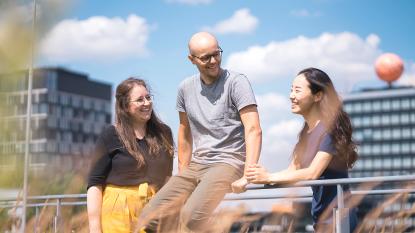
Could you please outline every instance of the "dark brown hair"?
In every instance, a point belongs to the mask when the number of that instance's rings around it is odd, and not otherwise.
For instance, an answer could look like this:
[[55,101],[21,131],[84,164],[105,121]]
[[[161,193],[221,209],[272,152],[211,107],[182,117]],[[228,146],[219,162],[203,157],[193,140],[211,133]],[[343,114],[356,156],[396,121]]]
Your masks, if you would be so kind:
[[[138,85],[146,88],[150,92],[148,86],[144,80],[134,77],[130,77],[119,84],[116,89],[115,118],[115,127],[119,138],[122,143],[130,154],[136,158],[139,167],[145,164],[144,158],[140,149],[136,141],[136,138],[133,126],[133,118],[128,112],[128,106],[130,102],[130,93],[133,88]],[[158,118],[153,109],[150,119],[147,123],[146,134],[144,138],[149,148],[150,155],[157,156],[163,150],[167,152],[172,157],[174,153],[174,144],[171,129]]]
[[[313,95],[317,94],[319,92],[323,92],[323,97],[319,104],[321,112],[323,116],[322,122],[327,128],[328,126],[327,132],[332,138],[337,155],[345,162],[348,168],[352,168],[358,157],[356,150],[356,144],[352,138],[352,127],[350,119],[347,113],[343,110],[342,103],[329,76],[323,71],[316,68],[308,68],[299,72],[298,75],[304,75],[309,84],[309,87]],[[303,143],[303,138],[307,131],[307,127],[305,123],[299,134],[299,140],[294,149],[293,155],[296,162],[298,162],[298,155],[300,153],[300,148]]]

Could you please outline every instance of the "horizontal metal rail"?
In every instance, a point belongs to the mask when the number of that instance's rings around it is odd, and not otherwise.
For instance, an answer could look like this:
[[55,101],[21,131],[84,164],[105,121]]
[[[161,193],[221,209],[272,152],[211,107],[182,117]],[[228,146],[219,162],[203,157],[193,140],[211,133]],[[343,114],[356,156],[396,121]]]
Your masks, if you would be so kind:
[[322,180],[317,180],[301,181],[294,183],[287,184],[265,185],[249,185],[246,190],[269,189],[281,188],[298,187],[318,186],[341,185],[352,184],[375,183],[389,182],[410,181],[415,181],[415,175],[402,175],[400,176],[387,176],[375,177],[353,178],[332,179]]
[[[349,211],[344,206],[344,185],[355,184],[369,184],[371,183],[376,185],[387,182],[404,182],[415,181],[415,175],[403,175],[399,176],[391,176],[373,177],[318,180],[301,181],[287,184],[269,185],[248,185],[246,190],[273,189],[318,186],[337,186],[338,197],[337,200],[337,207],[334,211],[336,224],[336,233],[349,232],[348,226],[349,218],[340,217],[345,214],[339,214],[345,211]],[[88,196],[85,194],[63,194],[59,195],[48,195],[32,196],[28,197],[28,201],[33,202],[27,204],[27,207],[32,207],[36,208],[36,213],[39,213],[37,208],[47,206],[54,206],[56,209],[55,221],[54,222],[55,229],[57,229],[60,221],[60,210],[62,206],[84,206],[88,203],[85,201],[68,201],[68,199],[84,199]],[[223,200],[228,201],[255,200],[260,199],[278,199],[286,201],[287,200],[304,203],[311,202],[312,198],[312,193],[291,193],[277,193],[270,195],[258,195],[232,194]],[[351,195],[380,195],[402,193],[415,193],[415,188],[394,188],[390,189],[358,190],[349,191]],[[10,198],[0,198],[0,208],[17,208],[23,206],[20,199]],[[48,202],[50,200],[54,200],[56,201]],[[61,200],[67,200],[64,202]]]

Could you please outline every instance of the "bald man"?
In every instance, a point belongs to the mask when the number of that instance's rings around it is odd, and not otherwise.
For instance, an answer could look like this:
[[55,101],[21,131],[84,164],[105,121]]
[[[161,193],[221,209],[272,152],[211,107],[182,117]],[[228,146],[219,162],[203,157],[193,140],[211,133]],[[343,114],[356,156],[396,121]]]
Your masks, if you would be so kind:
[[[140,218],[147,226],[147,232],[156,230],[158,219],[168,216],[179,216],[179,232],[211,232],[210,216],[228,191],[240,192],[244,191],[247,181],[244,176],[245,167],[258,162],[261,148],[262,135],[255,97],[247,77],[242,74],[221,68],[222,50],[214,36],[206,32],[200,32],[193,35],[189,41],[189,53],[188,58],[197,68],[199,73],[184,80],[179,87],[176,107],[179,113],[180,122],[178,136],[178,146],[179,174],[173,177],[169,181],[156,195],[144,209]],[[168,227],[160,225],[162,232],[176,231],[169,222]]]

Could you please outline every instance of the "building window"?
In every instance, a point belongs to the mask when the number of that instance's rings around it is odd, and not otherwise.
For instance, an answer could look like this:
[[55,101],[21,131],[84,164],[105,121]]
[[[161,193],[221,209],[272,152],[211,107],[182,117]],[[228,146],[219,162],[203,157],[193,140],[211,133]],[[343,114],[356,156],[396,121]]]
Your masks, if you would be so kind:
[[389,129],[384,129],[382,135],[383,133],[382,137],[383,135],[383,139],[390,139],[391,137],[391,130]]
[[46,103],[41,103],[39,107],[39,113],[46,113],[47,115],[48,111],[48,104]]
[[407,98],[401,100],[401,105],[402,109],[406,109],[405,110],[410,108],[410,100]]
[[382,131],[379,129],[377,129],[373,131],[373,139],[376,140],[381,140],[382,138]]
[[353,126],[356,127],[360,127],[362,125],[362,121],[360,117],[354,117],[352,120]]
[[367,101],[365,103],[364,101],[362,108],[363,106],[363,112],[372,112],[371,103],[372,102]]
[[399,123],[399,118],[400,118],[398,114],[394,114],[392,115],[391,116],[391,124],[399,124],[400,122]]
[[392,104],[392,109],[395,110],[399,110],[400,108],[400,100],[398,99],[394,99],[393,101],[392,99],[391,106]]
[[68,105],[69,103],[69,96],[67,94],[61,93],[60,96],[60,104],[64,105]]
[[362,154],[367,155],[369,155],[371,152],[371,146],[369,145],[363,145],[362,148]]
[[379,115],[373,115],[372,118],[372,122],[373,126],[379,126],[381,122],[381,119]]
[[363,139],[368,140],[368,139],[372,139],[373,137],[372,133],[372,129],[365,129],[363,132]]
[[382,154],[386,155],[390,154],[391,150],[390,149],[390,145],[388,144],[382,144]]
[[374,159],[373,162],[373,167],[374,169],[378,169],[382,168],[382,160],[380,159]]
[[57,88],[57,73],[54,71],[49,71],[47,74],[47,88],[52,90],[56,90]]
[[110,102],[105,102],[105,112],[111,114],[112,110],[111,112],[112,106]]
[[400,154],[400,145],[396,143],[392,144],[391,148],[391,152],[394,154]]
[[353,112],[360,113],[358,112],[362,112],[362,104],[361,102],[357,102],[353,104]]
[[80,107],[81,105],[81,98],[79,96],[75,95],[73,95],[72,98],[72,105],[75,107]]
[[360,131],[355,131],[354,134],[354,138],[358,141],[362,141],[363,137],[363,133]]
[[391,107],[390,105],[390,101],[388,100],[383,100],[382,103],[382,110],[387,111],[389,111]]
[[363,126],[370,126],[371,124],[371,117],[369,116],[363,116],[365,117],[361,117],[363,118],[362,122]]
[[346,103],[348,104],[346,104],[345,102],[344,106],[344,110],[348,113],[351,114],[349,113],[353,113],[351,104]]
[[404,157],[402,163],[403,161],[403,167],[408,168],[412,168],[411,159],[410,157]]
[[407,124],[411,121],[409,120],[410,118],[409,114],[405,113],[402,113],[400,117],[401,117],[401,124]]
[[392,166],[392,159],[388,158],[384,158],[386,159],[383,159],[384,168],[391,168]]
[[49,92],[48,95],[48,101],[52,103],[57,103],[58,101],[58,95],[54,92]]
[[91,107],[91,100],[88,98],[84,98],[83,101],[83,108],[89,110]]
[[411,130],[408,128],[403,128],[402,131],[402,138],[406,139],[411,137]]
[[37,104],[32,104],[32,112],[31,110],[32,114],[37,114],[39,111],[39,105]]
[[376,112],[381,110],[381,102],[379,101],[374,101],[372,105],[373,111]]
[[400,146],[402,146],[402,153],[409,153],[410,151],[410,144],[408,143],[404,143]]
[[370,169],[372,169],[372,160],[363,160],[363,166],[365,170]]
[[390,116],[388,115],[382,115],[382,117],[381,124],[384,125],[389,125],[390,123]]
[[372,152],[374,156],[376,156],[380,155],[381,151],[381,146],[379,144],[375,144],[373,145],[372,146]]
[[394,128],[392,131],[392,138],[395,139],[400,139],[401,137],[400,132],[401,134],[401,130],[398,128]]
[[397,169],[401,169],[402,167],[402,162],[401,158],[397,157],[398,158],[394,158],[392,162],[393,162],[393,168]]

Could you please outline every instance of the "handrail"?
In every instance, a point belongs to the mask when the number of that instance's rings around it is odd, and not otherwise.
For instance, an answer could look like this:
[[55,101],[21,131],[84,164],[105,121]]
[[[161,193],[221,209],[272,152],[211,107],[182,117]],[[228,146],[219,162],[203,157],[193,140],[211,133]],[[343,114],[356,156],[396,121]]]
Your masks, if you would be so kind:
[[385,176],[375,177],[353,178],[330,179],[324,180],[315,180],[301,181],[294,183],[287,184],[269,185],[248,185],[247,190],[268,189],[281,188],[298,187],[317,186],[321,185],[325,186],[332,185],[341,185],[350,184],[367,183],[384,182],[407,181],[415,181],[415,175],[402,175],[400,176]]
[[[334,211],[334,217],[337,233],[349,232],[348,224],[349,220],[347,216],[348,209],[344,207],[344,194],[343,186],[350,184],[378,183],[389,182],[415,181],[415,174],[411,175],[390,176],[354,178],[331,179],[325,180],[312,180],[295,182],[295,183],[272,185],[248,185],[247,190],[286,188],[317,186],[321,185],[323,186],[336,185],[338,194],[337,203],[337,207]],[[54,232],[57,232],[61,217],[60,213],[62,205],[63,206],[87,205],[87,201],[69,201],[63,202],[62,199],[82,199],[88,196],[84,193],[80,194],[70,194],[48,195],[31,196],[27,197],[27,200],[35,201],[37,203],[28,203],[26,207],[31,207],[56,206],[56,214],[54,218]],[[247,200],[264,199],[277,199],[292,200],[298,202],[311,202],[312,193],[277,193],[272,195],[256,195],[234,194],[230,197],[225,197],[225,201]],[[397,188],[393,189],[359,190],[350,190],[351,195],[374,195],[383,194],[406,193],[415,193],[415,188]],[[0,208],[9,208],[22,207],[21,200],[12,198],[0,198]],[[40,200],[56,200],[55,202],[41,203]],[[38,211],[36,208],[36,212],[38,215]]]

